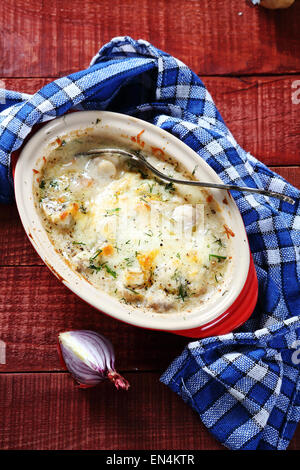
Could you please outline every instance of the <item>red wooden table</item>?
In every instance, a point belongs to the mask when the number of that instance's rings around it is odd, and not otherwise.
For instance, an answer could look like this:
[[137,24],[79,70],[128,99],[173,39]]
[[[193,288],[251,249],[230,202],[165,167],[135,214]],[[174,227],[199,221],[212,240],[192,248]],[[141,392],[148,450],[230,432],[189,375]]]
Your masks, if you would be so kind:
[[[120,323],[101,314],[81,301],[58,281],[42,263],[25,236],[15,206],[0,206],[0,339],[7,343],[7,363],[0,366],[0,449],[222,449],[201,423],[197,415],[178,397],[158,380],[165,368],[182,350],[187,340],[170,334],[150,332]],[[300,78],[299,30],[300,18],[300,0],[286,11],[270,11],[255,7],[246,0],[126,0],[42,0],[1,0],[1,52],[0,76],[7,88],[31,93],[55,78],[86,67],[100,46],[115,36],[125,35],[146,39],[182,60],[202,77],[229,127],[241,145],[295,185],[300,187],[299,128],[299,98],[292,101],[293,83]],[[110,338],[115,346],[118,367],[132,384],[129,393],[114,392],[110,383],[85,391],[75,388],[68,374],[61,370],[56,350],[56,339],[58,331],[79,328],[95,329]],[[300,449],[300,428],[288,448]]]

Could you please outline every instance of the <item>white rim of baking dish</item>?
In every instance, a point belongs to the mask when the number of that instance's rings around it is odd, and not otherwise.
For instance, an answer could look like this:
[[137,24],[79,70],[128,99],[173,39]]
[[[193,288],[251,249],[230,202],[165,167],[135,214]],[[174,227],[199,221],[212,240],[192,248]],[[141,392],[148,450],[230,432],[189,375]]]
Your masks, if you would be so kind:
[[[42,259],[57,277],[78,296],[102,312],[127,323],[146,328],[171,331],[192,329],[212,322],[229,309],[240,293],[246,281],[250,263],[250,253],[245,228],[239,211],[232,197],[225,190],[209,190],[222,208],[225,221],[236,235],[231,239],[232,251],[232,265],[226,293],[222,295],[215,294],[212,299],[189,312],[163,313],[145,312],[141,309],[121,303],[115,298],[96,288],[72,269],[57,252],[47,235],[34,204],[33,187],[34,169],[39,170],[43,164],[43,156],[49,153],[51,145],[58,137],[62,138],[73,132],[89,130],[92,134],[111,134],[125,140],[132,136],[136,136],[143,130],[143,141],[148,145],[164,149],[165,153],[181,163],[191,173],[195,169],[195,177],[200,180],[221,183],[222,181],[210,166],[193,150],[171,134],[145,121],[126,115],[105,111],[81,111],[68,114],[49,122],[33,135],[22,150],[17,162],[14,175],[16,203],[25,230],[32,244]],[[226,195],[226,204],[222,202]]]

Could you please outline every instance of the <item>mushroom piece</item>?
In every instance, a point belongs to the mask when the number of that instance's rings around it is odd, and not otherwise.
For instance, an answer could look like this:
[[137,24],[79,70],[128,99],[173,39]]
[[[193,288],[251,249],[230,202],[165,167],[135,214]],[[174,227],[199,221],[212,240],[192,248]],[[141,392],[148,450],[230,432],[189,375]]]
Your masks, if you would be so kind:
[[71,228],[75,222],[73,216],[73,207],[63,207],[62,204],[56,203],[56,201],[46,201],[48,202],[43,202],[41,206],[44,213],[48,220],[59,227],[64,229]]
[[104,178],[114,178],[116,174],[116,168],[114,164],[111,161],[104,159],[97,158],[95,162],[97,166],[98,175]]
[[124,283],[126,287],[132,288],[143,287],[145,283],[145,276],[142,270],[137,271],[135,270],[127,270],[127,271],[124,276]]
[[182,233],[183,236],[187,236],[192,234],[192,233],[203,225],[203,205],[196,205],[196,207],[190,204],[185,204],[183,205],[177,206],[174,210],[172,214],[172,219],[176,224],[178,233]]
[[131,302],[135,302],[142,301],[144,297],[144,296],[142,293],[134,291],[135,290],[129,290],[129,288],[123,288],[125,289],[121,290],[122,294],[122,296],[126,301]]

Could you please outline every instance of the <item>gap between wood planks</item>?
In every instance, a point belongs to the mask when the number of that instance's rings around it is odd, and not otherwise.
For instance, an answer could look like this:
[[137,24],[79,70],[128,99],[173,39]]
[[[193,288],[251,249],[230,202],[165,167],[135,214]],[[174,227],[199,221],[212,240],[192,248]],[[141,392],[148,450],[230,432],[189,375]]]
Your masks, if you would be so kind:
[[140,0],[137,9],[135,0],[114,0],[93,1],[67,0],[53,1],[49,10],[47,2],[16,0],[6,0],[2,5],[2,12],[5,17],[5,27],[2,32],[3,46],[1,74],[7,76],[21,76],[25,74],[31,76],[64,75],[69,71],[77,71],[83,63],[87,65],[100,48],[115,36],[128,35],[135,39],[142,38],[177,57],[203,76],[208,75],[263,73],[289,73],[299,70],[300,62],[298,51],[299,43],[298,29],[300,10],[299,1],[285,11],[272,11],[253,6],[250,1],[229,0],[224,7],[224,0],[194,0],[183,4],[182,0]]
[[[263,73],[265,72],[259,73],[240,74],[234,73],[225,73],[207,74],[199,72],[195,72],[200,79],[203,77],[206,78],[233,78],[240,79],[242,82],[244,78],[278,78],[291,77],[299,75],[300,71],[296,71],[286,72]],[[52,75],[54,76],[48,74],[47,76],[0,76],[0,80],[6,81],[11,80],[19,81],[26,80],[34,80],[53,81],[63,77],[62,75]],[[79,71],[87,69],[88,65],[85,67],[83,66]],[[76,72],[70,71],[69,75]]]
[[[45,374],[49,373],[60,374],[71,374],[67,371],[69,370],[65,370],[57,369],[53,368],[53,369],[46,370],[48,369],[40,370],[11,370],[7,371],[3,370],[2,372],[0,369],[0,376],[3,375],[10,375],[35,374]],[[127,374],[138,374],[142,373],[151,374],[159,374],[159,375],[163,374],[164,370],[158,369],[141,369],[135,370],[123,368],[116,368],[118,373]],[[189,341],[189,337],[186,337],[187,342]]]

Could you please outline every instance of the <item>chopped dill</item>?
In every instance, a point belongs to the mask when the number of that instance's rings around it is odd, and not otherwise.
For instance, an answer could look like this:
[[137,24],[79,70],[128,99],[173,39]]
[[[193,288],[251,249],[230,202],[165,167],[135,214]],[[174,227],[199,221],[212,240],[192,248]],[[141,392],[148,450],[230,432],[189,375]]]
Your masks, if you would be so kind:
[[126,289],[133,293],[137,295],[138,295],[140,294],[133,289],[128,287],[126,287]]
[[147,236],[152,237],[153,236],[153,232],[150,228],[149,232],[145,232],[145,236],[146,234]]
[[178,297],[182,299],[183,302],[187,296],[188,298],[188,292],[187,294],[186,286],[182,283],[181,283],[178,290]]
[[113,270],[106,264],[104,264],[104,268],[106,269],[107,273],[111,275],[115,278],[117,277],[117,273]]
[[102,249],[98,249],[95,254],[94,256],[89,259],[90,262],[96,259],[99,255],[100,254],[102,253]]
[[128,258],[125,258],[126,266],[132,266],[134,262],[134,260],[130,258],[126,257]]
[[117,277],[117,273],[109,267],[106,263],[102,263],[101,265],[97,266],[93,265],[95,264],[90,264],[89,269],[95,270],[97,272],[101,271],[103,267],[104,269],[105,267],[106,272],[111,275],[115,278]]
[[143,198],[145,197],[140,197],[141,200],[147,204],[149,204],[149,202],[145,199]]
[[218,262],[222,262],[221,261],[226,259],[227,258],[226,256],[222,256],[214,254],[209,254],[209,260],[213,260],[211,259],[214,258],[218,259]]
[[87,213],[87,208],[82,205],[79,207],[79,209],[80,211],[85,214]]
[[176,191],[174,190],[176,189],[173,183],[171,181],[169,184],[168,182],[165,186],[165,189],[171,193]]
[[89,267],[89,269],[94,270],[97,272],[101,271],[105,263],[103,263],[103,264],[99,266],[95,266],[94,264],[90,264]]
[[57,180],[51,180],[49,184],[49,186],[54,187],[52,188],[57,188],[58,186],[58,184]]
[[113,208],[115,209],[110,209],[106,210],[105,218],[106,217],[111,216],[116,214],[122,209],[120,208]]
[[224,246],[221,239],[219,238],[217,239],[212,243],[216,243],[221,247],[223,247]]
[[155,185],[155,183],[152,184],[152,186],[149,182],[148,184],[149,188],[149,191],[151,194]]

